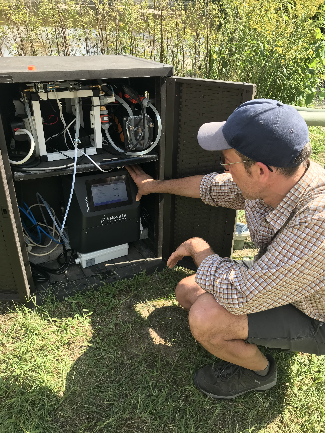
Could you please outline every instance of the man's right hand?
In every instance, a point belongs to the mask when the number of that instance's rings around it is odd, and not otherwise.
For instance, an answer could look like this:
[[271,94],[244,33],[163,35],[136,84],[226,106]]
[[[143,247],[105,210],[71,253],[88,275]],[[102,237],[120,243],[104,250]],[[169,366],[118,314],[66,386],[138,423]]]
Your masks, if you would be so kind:
[[153,185],[156,181],[150,176],[145,173],[142,169],[142,168],[137,165],[133,165],[131,166],[127,166],[125,167],[136,184],[138,188],[138,192],[136,196],[136,201],[139,201],[143,195],[146,195],[156,191],[154,190]]

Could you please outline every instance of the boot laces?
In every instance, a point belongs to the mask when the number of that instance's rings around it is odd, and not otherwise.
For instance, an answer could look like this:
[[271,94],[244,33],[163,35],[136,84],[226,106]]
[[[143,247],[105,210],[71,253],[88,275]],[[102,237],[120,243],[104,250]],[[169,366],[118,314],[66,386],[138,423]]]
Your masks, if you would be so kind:
[[222,363],[214,364],[213,368],[216,377],[221,379],[222,380],[226,380],[236,375],[237,375],[239,380],[239,378],[243,370],[244,369],[240,366],[224,361]]

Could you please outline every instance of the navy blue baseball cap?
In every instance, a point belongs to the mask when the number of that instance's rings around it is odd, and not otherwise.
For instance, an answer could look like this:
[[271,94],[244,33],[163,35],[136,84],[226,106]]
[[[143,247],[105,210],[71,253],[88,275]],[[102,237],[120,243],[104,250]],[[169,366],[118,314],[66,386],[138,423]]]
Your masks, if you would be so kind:
[[309,133],[307,125],[304,119],[294,107],[282,103],[276,100],[266,99],[257,99],[243,103],[230,115],[226,122],[212,122],[203,124],[198,131],[198,142],[203,149],[211,151],[224,150],[233,148],[245,156],[256,161],[275,167],[292,167],[300,165],[294,162],[301,151],[309,141]]

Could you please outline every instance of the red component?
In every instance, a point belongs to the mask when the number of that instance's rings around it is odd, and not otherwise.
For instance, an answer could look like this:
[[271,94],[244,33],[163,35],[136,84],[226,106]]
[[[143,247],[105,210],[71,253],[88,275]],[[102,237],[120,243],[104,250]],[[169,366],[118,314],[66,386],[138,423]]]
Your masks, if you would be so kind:
[[[53,125],[57,123],[59,119],[57,116],[53,115],[49,115],[48,118],[49,121],[53,121],[52,120],[54,121],[50,123],[43,122],[45,126],[46,125]],[[54,119],[51,118],[56,118]]]
[[101,123],[109,123],[109,116],[106,114],[102,115],[100,115],[101,121]]
[[14,132],[18,131],[20,128],[14,128]]
[[36,67],[33,65],[28,65],[28,70],[32,71],[36,70]]
[[126,94],[124,94],[125,98],[129,100],[134,104],[138,103],[138,101],[134,99],[132,99],[130,95]]

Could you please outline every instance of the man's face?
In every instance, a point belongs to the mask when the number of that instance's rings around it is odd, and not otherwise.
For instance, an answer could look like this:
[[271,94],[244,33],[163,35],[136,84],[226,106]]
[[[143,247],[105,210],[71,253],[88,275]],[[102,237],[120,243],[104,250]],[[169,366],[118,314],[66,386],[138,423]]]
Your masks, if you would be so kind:
[[226,165],[225,170],[231,174],[234,181],[237,185],[241,191],[245,199],[250,200],[262,199],[261,186],[259,180],[255,173],[254,166],[251,167],[251,174],[246,171],[241,159],[235,151],[234,149],[228,149],[223,151],[224,158],[225,160],[225,164],[229,164],[228,166]]

